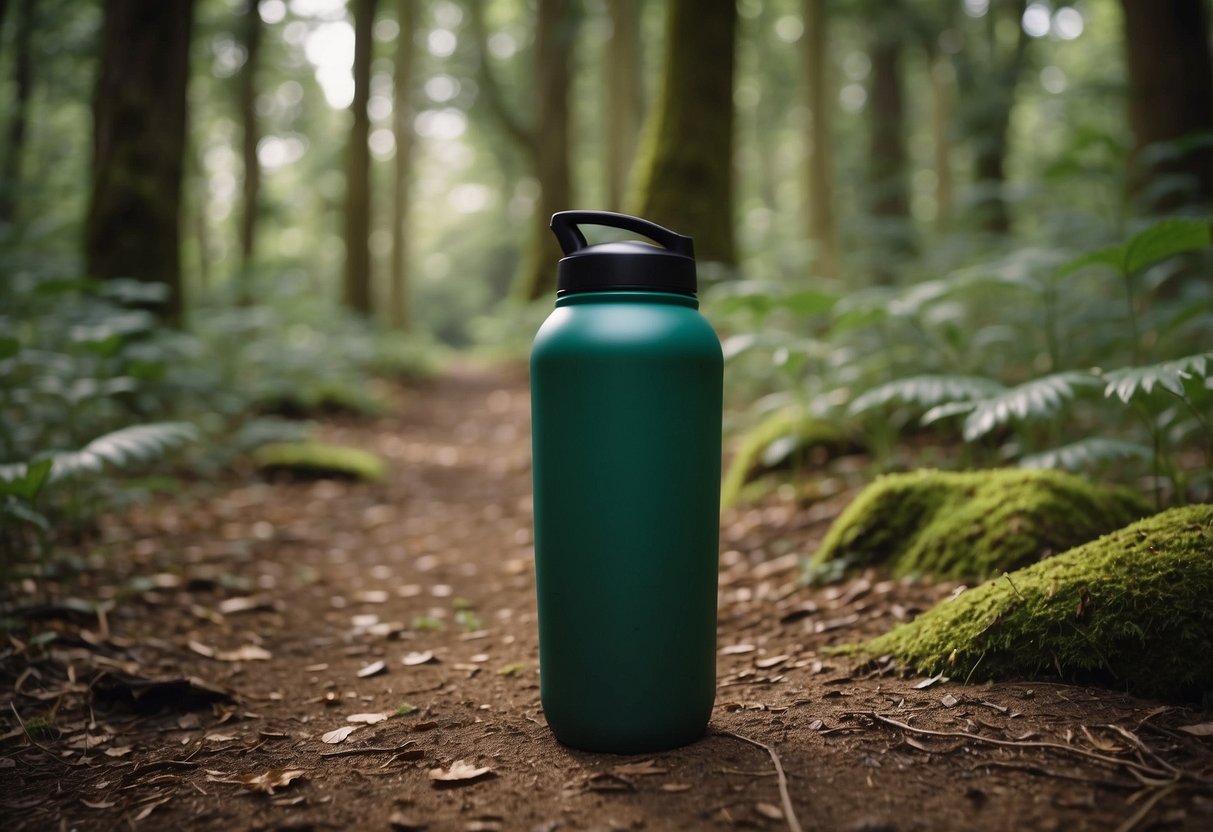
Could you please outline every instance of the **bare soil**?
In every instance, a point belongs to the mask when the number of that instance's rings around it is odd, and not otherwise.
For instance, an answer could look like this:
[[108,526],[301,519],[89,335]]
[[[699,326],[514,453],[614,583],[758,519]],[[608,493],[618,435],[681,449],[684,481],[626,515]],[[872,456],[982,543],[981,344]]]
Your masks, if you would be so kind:
[[[639,758],[583,753],[557,744],[545,724],[538,694],[526,381],[520,373],[465,370],[400,394],[395,414],[372,423],[328,422],[324,438],[372,449],[388,459],[391,475],[381,484],[276,481],[204,486],[106,519],[98,542],[79,547],[77,569],[60,581],[26,582],[4,602],[13,629],[0,647],[0,825],[8,829],[706,830],[735,828],[853,830],[1108,830],[1213,828],[1213,739],[1179,729],[1213,722],[1210,714],[1097,689],[1039,680],[976,686],[898,678],[889,666],[858,666],[823,653],[824,647],[881,632],[923,610],[958,587],[890,580],[871,572],[825,588],[800,585],[798,556],[810,552],[854,491],[806,504],[775,495],[758,507],[726,514],[722,531],[717,703],[707,736],[689,747]],[[342,727],[354,729],[341,742],[325,742]],[[98,613],[72,599],[105,601]]]

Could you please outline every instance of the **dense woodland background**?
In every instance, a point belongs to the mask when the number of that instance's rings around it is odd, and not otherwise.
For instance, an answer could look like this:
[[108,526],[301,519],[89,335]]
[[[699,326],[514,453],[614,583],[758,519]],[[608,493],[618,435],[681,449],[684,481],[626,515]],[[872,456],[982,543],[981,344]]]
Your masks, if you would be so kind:
[[551,212],[577,206],[634,212],[696,237],[705,310],[722,336],[730,363],[731,433],[748,435],[734,491],[756,470],[806,461],[825,435],[867,449],[875,466],[1015,464],[1078,468],[1136,483],[1162,503],[1208,498],[1213,448],[1208,371],[1213,340],[1213,288],[1209,279],[1208,210],[1213,201],[1213,74],[1209,4],[1200,0],[705,0],[0,0],[0,346],[6,539],[11,543],[84,518],[111,496],[95,470],[139,462],[201,435],[195,470],[220,471],[260,442],[300,430],[279,418],[335,409],[375,410],[372,377],[427,374],[453,353],[520,357],[549,306],[558,252],[545,227]]

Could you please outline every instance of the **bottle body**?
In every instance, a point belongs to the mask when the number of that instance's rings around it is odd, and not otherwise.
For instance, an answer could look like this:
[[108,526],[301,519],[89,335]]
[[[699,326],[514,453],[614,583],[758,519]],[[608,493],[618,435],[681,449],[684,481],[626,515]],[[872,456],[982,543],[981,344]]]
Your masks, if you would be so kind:
[[722,363],[720,343],[692,297],[655,292],[594,292],[564,297],[536,336],[531,358],[536,564],[540,646],[541,698],[549,725],[560,741],[585,750],[640,753],[686,744],[703,734],[715,696],[715,649],[721,433]]

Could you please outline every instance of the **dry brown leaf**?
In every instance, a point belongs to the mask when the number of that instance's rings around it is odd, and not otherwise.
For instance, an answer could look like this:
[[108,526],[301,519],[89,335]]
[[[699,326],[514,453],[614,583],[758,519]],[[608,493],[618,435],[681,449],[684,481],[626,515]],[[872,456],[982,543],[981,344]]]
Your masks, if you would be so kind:
[[189,649],[198,654],[208,658],[213,658],[215,655],[215,650],[211,647],[194,640],[189,640],[188,645]]
[[286,787],[295,780],[306,775],[306,771],[298,769],[270,769],[262,774],[228,775],[221,772],[207,770],[207,780],[211,782],[228,783],[240,785],[253,792],[273,795],[275,789]]
[[129,754],[132,750],[132,746],[115,746],[105,750],[105,755],[111,757],[123,757]]
[[743,643],[724,647],[719,651],[723,655],[739,655],[754,652],[756,648],[754,644]]
[[662,791],[674,793],[688,791],[692,789],[692,784],[672,783],[666,783],[661,786]]
[[940,700],[941,704],[948,708],[952,708],[959,704],[959,700],[953,695],[949,693],[944,695]]
[[356,674],[358,678],[367,678],[381,674],[386,672],[386,665],[384,661],[380,660],[367,665],[360,669]]
[[411,652],[403,657],[402,662],[405,666],[415,666],[433,662],[435,658],[432,651]]
[[233,650],[218,650],[214,652],[214,658],[220,661],[230,662],[270,660],[273,655],[266,649],[256,645],[248,644]]
[[1177,729],[1195,736],[1213,736],[1213,722],[1208,723],[1201,723],[1181,726]]
[[205,740],[209,742],[221,743],[230,742],[236,740],[237,736],[233,734],[214,732],[206,735]]
[[351,733],[358,729],[359,725],[350,725],[341,727],[326,733],[321,737],[323,743],[330,744],[337,744],[345,741]]
[[217,610],[224,615],[229,615],[255,611],[272,610],[276,608],[275,602],[264,596],[244,596],[225,599],[219,603]]
[[457,760],[447,769],[436,768],[429,771],[429,779],[436,785],[451,784],[465,784],[493,773],[489,767],[477,767],[462,760]]
[[116,801],[91,801],[87,799],[81,798],[80,802],[87,807],[100,810],[110,808],[116,805]]
[[763,817],[772,820],[782,820],[784,817],[783,811],[778,807],[772,804],[760,802],[755,805],[755,811]]
[[776,656],[756,659],[754,663],[757,668],[762,669],[768,669],[776,666],[788,660],[791,657],[788,655],[778,655]]
[[612,770],[615,774],[622,776],[636,776],[659,775],[668,773],[668,769],[658,766],[654,760],[650,759],[643,761],[623,764],[613,767]]
[[393,715],[388,712],[382,712],[380,713],[362,713],[351,715],[347,717],[347,722],[354,723],[358,723],[370,725],[385,721]]

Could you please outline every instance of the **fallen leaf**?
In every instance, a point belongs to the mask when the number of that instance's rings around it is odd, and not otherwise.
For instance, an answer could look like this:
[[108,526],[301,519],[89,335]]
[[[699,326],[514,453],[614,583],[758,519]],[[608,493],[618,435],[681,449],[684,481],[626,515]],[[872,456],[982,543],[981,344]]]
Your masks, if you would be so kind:
[[217,733],[211,733],[206,735],[205,740],[211,742],[221,743],[230,742],[236,740],[237,736],[233,734]]
[[485,767],[476,767],[462,760],[457,760],[447,769],[436,768],[429,771],[429,779],[436,785],[449,784],[461,784],[470,782],[492,774],[491,768]]
[[950,681],[948,677],[941,673],[934,676],[924,679],[913,685],[913,689],[919,690],[927,688],[937,683]]
[[80,802],[87,807],[100,810],[110,808],[116,805],[116,801],[92,801],[82,798],[81,797]]
[[386,672],[386,665],[384,661],[380,660],[367,665],[361,668],[356,674],[358,678],[366,678],[382,674]]
[[336,744],[345,741],[351,733],[355,731],[360,726],[354,725],[341,727],[326,733],[321,738],[323,743],[330,744]]
[[772,804],[760,802],[755,805],[755,811],[760,815],[765,818],[773,820],[782,820],[784,817],[783,811],[778,807]]
[[383,590],[368,590],[355,593],[355,599],[363,603],[378,604],[386,603],[390,598],[389,593]]
[[403,657],[402,662],[405,666],[415,666],[433,662],[435,658],[432,651],[411,652]]
[[382,712],[380,713],[362,713],[351,715],[347,717],[347,722],[354,723],[360,723],[370,725],[387,720],[393,715],[390,713]]
[[788,655],[776,655],[778,656],[764,658],[760,659],[756,659],[754,663],[757,668],[762,669],[768,669],[776,666],[788,660],[791,657]]
[[222,651],[215,651],[213,658],[225,662],[256,661],[268,660],[272,658],[272,654],[267,649],[252,644],[242,646],[234,650]]
[[751,653],[756,649],[755,645],[746,643],[725,646],[719,651],[723,655],[737,655]]
[[949,693],[944,695],[940,700],[941,704],[948,708],[952,708],[959,704],[959,701],[956,697]]
[[1213,723],[1199,723],[1179,727],[1178,730],[1182,731],[1195,736],[1213,736]]
[[397,811],[392,813],[388,820],[390,828],[396,832],[422,832],[427,828],[427,824],[404,814],[401,812]]
[[123,757],[129,754],[132,750],[132,746],[115,746],[117,747],[112,747],[105,750],[105,755],[111,757]]
[[683,792],[691,790],[692,786],[691,784],[671,783],[666,783],[661,786],[662,791],[674,793],[677,792]]
[[213,658],[215,654],[215,649],[194,640],[189,640],[188,645],[189,649],[198,654],[208,658]]
[[668,773],[668,769],[657,765],[653,759],[643,761],[623,764],[613,767],[612,771],[616,774],[623,776],[644,776],[659,775]]
[[273,795],[275,789],[286,787],[295,780],[305,776],[306,771],[297,769],[269,769],[264,774],[227,775],[220,772],[208,771],[207,781],[241,785],[253,792]]
[[244,596],[225,599],[218,604],[218,611],[225,615],[229,615],[253,611],[272,610],[276,608],[275,602],[263,596]]
[[504,665],[496,671],[498,675],[507,676],[516,675],[527,668],[526,662],[515,662]]

